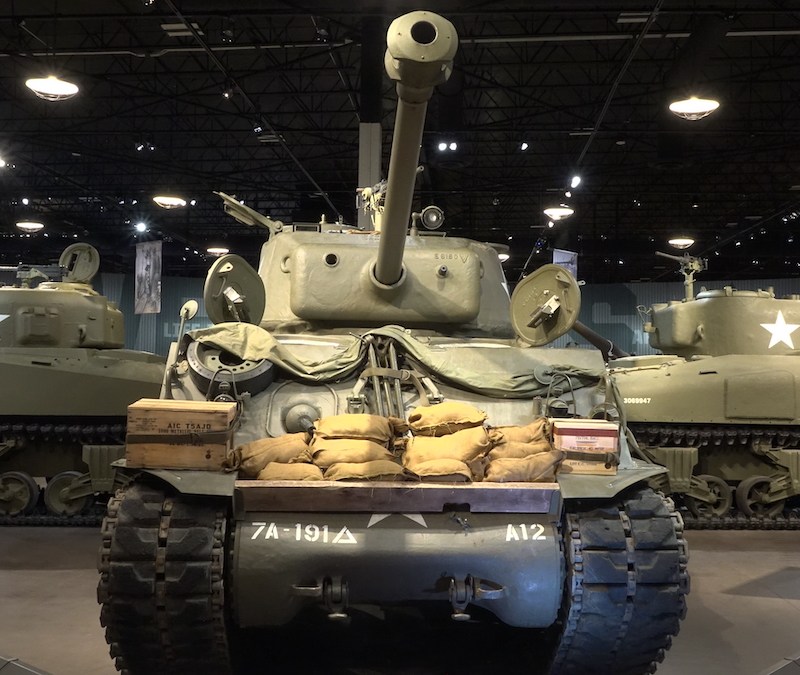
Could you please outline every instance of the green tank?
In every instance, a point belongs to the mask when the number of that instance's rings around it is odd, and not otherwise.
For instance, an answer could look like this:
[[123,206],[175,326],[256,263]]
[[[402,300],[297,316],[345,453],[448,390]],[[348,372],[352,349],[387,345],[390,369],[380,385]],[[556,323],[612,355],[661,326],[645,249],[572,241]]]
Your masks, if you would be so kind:
[[46,522],[54,522],[59,517],[80,515],[92,504],[96,493],[111,493],[127,479],[110,465],[123,455],[127,405],[144,396],[157,396],[163,376],[164,358],[124,348],[124,326],[121,311],[89,285],[99,267],[99,253],[90,245],[76,242],[65,250],[56,269],[20,267],[17,274],[20,285],[0,287],[0,372],[5,385],[0,393],[0,518],[15,519],[30,516],[42,520],[37,511],[42,487]]
[[797,396],[800,364],[794,342],[800,339],[800,296],[776,298],[773,290],[737,290],[730,286],[693,293],[694,274],[706,268],[704,259],[659,254],[679,262],[685,277],[686,293],[684,299],[651,305],[644,324],[651,346],[663,351],[661,355],[623,357],[609,362],[610,374],[625,404],[628,424],[635,434],[644,455],[669,468],[668,482],[660,487],[669,493],[680,495],[697,524],[726,523],[730,526],[793,527],[800,523],[786,507],[800,492],[800,415]]
[[[682,522],[671,501],[647,487],[665,468],[632,459],[625,434],[620,436],[619,469],[603,476],[559,472],[557,481],[501,483],[449,475],[433,482],[395,477],[353,481],[247,479],[245,472],[139,467],[133,485],[110,501],[99,559],[101,617],[117,668],[129,673],[232,673],[238,638],[250,628],[268,631],[256,639],[265,655],[282,639],[277,629],[317,615],[343,625],[363,612],[410,606],[426,616],[524,629],[528,651],[544,650],[547,673],[649,673],[664,656],[685,612],[689,578]],[[396,19],[388,29],[387,72],[397,83],[398,105],[387,183],[375,205],[380,232],[351,231],[340,226],[284,227],[227,198],[226,209],[240,220],[269,228],[257,272],[236,255],[222,256],[208,273],[204,298],[213,327],[185,335],[171,347],[162,399],[231,402],[240,410],[234,443],[286,442],[313,429],[316,444],[323,421],[348,413],[368,413],[380,419],[406,418],[412,409],[445,401],[485,410],[491,425],[525,425],[542,416],[603,420],[617,413],[603,360],[597,352],[535,348],[567,331],[579,308],[578,285],[569,275],[551,267],[525,279],[510,302],[497,252],[489,244],[420,231],[441,224],[442,212],[428,208],[412,213],[414,184],[428,98],[449,73],[458,42],[454,26],[436,14],[419,10]],[[470,627],[453,624],[462,642]],[[555,315],[553,297],[562,304]]]

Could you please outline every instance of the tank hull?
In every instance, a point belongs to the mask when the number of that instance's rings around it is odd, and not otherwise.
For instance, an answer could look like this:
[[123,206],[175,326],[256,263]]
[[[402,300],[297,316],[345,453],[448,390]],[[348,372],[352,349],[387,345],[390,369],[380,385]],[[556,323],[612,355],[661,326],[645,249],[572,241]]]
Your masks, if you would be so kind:
[[157,396],[163,376],[164,359],[152,354],[125,349],[102,350],[84,349],[8,348],[0,350],[0,370],[4,381],[13,384],[0,394],[0,415],[13,417],[29,415],[63,417],[109,417],[124,418],[127,413],[127,405],[139,398]]
[[[164,358],[134,350],[26,347],[0,349],[0,374],[6,384],[0,396],[0,517],[18,520],[34,514],[30,521],[56,524],[59,517],[79,515],[91,507],[95,494],[112,492],[118,485],[116,472],[109,464],[121,456],[125,437],[127,406],[140,398],[158,396],[163,376]],[[44,485],[44,505],[39,505],[39,490]],[[27,498],[20,498],[20,490],[27,491]],[[48,516],[37,514],[44,508]],[[84,519],[88,524],[100,520]]]
[[797,393],[800,380],[800,359],[794,355],[763,355],[729,354],[688,360],[669,356],[624,359],[621,367],[614,361],[610,372],[626,410],[628,421],[645,455],[670,469],[667,490],[683,497],[698,526],[708,524],[712,518],[733,518],[732,524],[762,526],[765,518],[778,526],[787,521],[784,509],[800,492],[800,412]]

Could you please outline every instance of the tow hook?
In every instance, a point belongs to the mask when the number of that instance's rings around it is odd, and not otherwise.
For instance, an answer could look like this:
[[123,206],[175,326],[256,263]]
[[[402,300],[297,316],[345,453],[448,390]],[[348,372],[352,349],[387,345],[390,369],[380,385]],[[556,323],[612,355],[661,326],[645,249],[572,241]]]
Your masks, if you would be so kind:
[[317,584],[309,585],[296,584],[292,586],[293,593],[298,596],[320,598],[328,613],[328,618],[334,621],[346,621],[350,618],[346,611],[349,601],[348,583],[340,577],[325,577],[321,586]]
[[[469,603],[473,600],[492,600],[501,598],[505,593],[505,587],[481,580],[468,575],[463,580],[452,577],[450,580],[449,595],[453,611],[451,617],[454,621],[469,621],[472,616],[464,611]],[[490,587],[484,587],[485,583]]]
[[323,582],[323,601],[328,613],[328,618],[333,621],[347,621],[349,617],[346,611],[348,605],[349,595],[348,584],[339,577],[330,578],[326,577]]

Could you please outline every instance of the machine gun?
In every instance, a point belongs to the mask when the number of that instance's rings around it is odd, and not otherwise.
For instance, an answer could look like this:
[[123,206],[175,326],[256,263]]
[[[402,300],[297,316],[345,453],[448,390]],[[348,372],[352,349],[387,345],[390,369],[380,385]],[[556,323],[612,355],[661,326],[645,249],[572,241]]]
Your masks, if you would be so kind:
[[656,251],[656,255],[676,261],[680,263],[680,273],[684,275],[685,297],[686,301],[694,299],[693,286],[695,273],[706,270],[708,265],[707,259],[698,257],[691,256],[687,253],[682,256],[678,256]]

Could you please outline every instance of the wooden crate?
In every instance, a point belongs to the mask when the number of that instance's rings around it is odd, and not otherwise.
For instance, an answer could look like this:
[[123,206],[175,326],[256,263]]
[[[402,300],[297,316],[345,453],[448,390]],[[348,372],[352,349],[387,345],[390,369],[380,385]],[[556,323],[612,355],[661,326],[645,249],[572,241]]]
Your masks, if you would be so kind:
[[126,465],[135,468],[156,468],[220,470],[233,447],[233,427],[236,415],[236,403],[150,399],[142,399],[128,406],[128,419],[126,445]]
[[[612,453],[619,457],[619,427],[617,423],[604,420],[578,419],[563,419],[555,418],[550,420],[553,436],[553,444],[555,448],[567,451],[595,454],[604,456],[608,453]],[[618,472],[616,463],[606,468],[604,461],[599,461],[565,458],[559,468],[559,472],[568,473],[598,475],[614,475]]]

